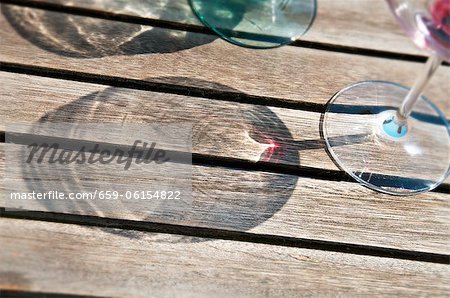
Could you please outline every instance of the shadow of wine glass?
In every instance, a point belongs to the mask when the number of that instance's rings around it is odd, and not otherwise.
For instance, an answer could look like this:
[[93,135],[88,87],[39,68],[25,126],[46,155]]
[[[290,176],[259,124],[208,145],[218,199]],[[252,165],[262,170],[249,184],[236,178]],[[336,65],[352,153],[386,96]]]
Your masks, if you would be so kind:
[[[11,26],[25,39],[40,48],[59,55],[75,58],[97,58],[118,55],[130,55],[160,53],[171,53],[192,48],[213,42],[217,37],[213,35],[174,30],[95,18],[55,12],[18,6],[1,4],[2,13]],[[176,4],[177,0],[168,0],[162,5],[153,7],[141,1],[127,1],[116,3],[116,12],[150,15],[164,20],[167,14],[172,14],[178,7],[182,8],[177,12],[176,18],[179,22],[195,17],[187,5],[181,6]],[[103,0],[93,0],[97,6],[106,5]],[[169,9],[165,10],[166,5]]]
[[[72,123],[73,130],[77,130],[77,124],[103,122],[141,123],[164,123],[191,122],[193,126],[192,144],[194,153],[211,158],[228,158],[256,162],[263,161],[275,163],[287,163],[300,164],[298,149],[288,129],[275,113],[265,106],[238,104],[225,101],[219,101],[168,94],[153,93],[123,88],[109,87],[101,91],[91,93],[46,114],[40,119],[40,123],[49,122],[56,123],[61,122]],[[193,167],[192,183],[193,201],[191,210],[174,216],[170,211],[162,210],[155,215],[146,214],[144,205],[140,209],[130,209],[125,205],[105,211],[95,201],[85,202],[70,201],[64,203],[63,208],[57,201],[39,201],[44,210],[49,211],[113,217],[131,217],[138,220],[179,224],[186,224],[211,228],[245,231],[255,227],[271,218],[289,199],[297,185],[298,176],[202,165]],[[95,182],[100,176],[88,177],[67,165],[70,175],[64,175],[64,181],[55,177],[54,183],[65,192],[85,192],[83,181]],[[53,173],[45,173],[45,167],[31,167],[24,165],[23,176],[42,177],[51,177]],[[49,185],[41,181],[28,179],[28,189],[36,191],[48,191]],[[237,90],[211,82],[195,81],[190,84],[212,86],[217,89],[233,92]],[[193,79],[173,78],[159,78],[158,81],[173,84]],[[128,237],[140,233],[126,232],[117,232]],[[203,157],[198,157],[200,165]]]

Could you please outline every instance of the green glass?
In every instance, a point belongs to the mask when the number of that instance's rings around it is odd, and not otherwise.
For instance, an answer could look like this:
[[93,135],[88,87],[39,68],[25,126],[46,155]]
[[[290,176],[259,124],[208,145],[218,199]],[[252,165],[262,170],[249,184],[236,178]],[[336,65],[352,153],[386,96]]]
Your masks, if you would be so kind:
[[306,33],[313,22],[316,15],[316,0],[189,0],[191,7],[199,19],[208,27],[214,31],[225,40],[243,47],[256,48],[271,48],[280,46],[291,43],[299,37]]

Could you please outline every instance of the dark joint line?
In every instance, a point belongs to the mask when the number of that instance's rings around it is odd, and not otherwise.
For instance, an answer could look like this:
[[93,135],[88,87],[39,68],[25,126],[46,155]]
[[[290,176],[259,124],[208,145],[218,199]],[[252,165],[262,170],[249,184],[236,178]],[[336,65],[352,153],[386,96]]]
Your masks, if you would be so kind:
[[269,245],[301,248],[369,256],[425,262],[444,264],[450,264],[450,256],[443,254],[398,249],[366,245],[336,242],[332,241],[299,238],[284,236],[262,234],[201,227],[186,226],[121,219],[105,218],[96,216],[65,214],[49,212],[35,211],[6,211],[5,208],[0,208],[0,217],[29,220],[33,220],[96,227],[138,231],[154,233],[161,233],[204,238],[256,243]]
[[[319,113],[324,114],[326,109],[326,104],[321,104],[298,100],[254,95],[238,92],[217,90],[205,88],[157,82],[147,81],[136,79],[131,79],[113,76],[101,75],[38,66],[7,62],[0,62],[0,71],[44,77],[56,79],[103,85],[121,88],[173,94],[185,96],[210,99],[228,102],[232,102],[262,106],[266,106]],[[374,106],[340,106],[333,111],[333,113],[353,114],[360,113],[365,110],[374,111]],[[414,112],[413,116],[422,121],[433,124],[440,123],[440,120],[435,117]]]
[[[61,4],[29,0],[1,0],[2,4],[7,4],[38,9],[75,15],[134,24],[163,28],[171,30],[176,30],[204,34],[214,35],[215,33],[208,28],[200,25],[179,23],[177,22],[158,19],[154,19],[131,15],[109,12],[96,9],[85,8],[73,6],[68,6]],[[358,55],[416,62],[425,62],[427,57],[418,55],[397,53],[386,51],[369,49],[347,46],[336,45],[327,43],[316,42],[300,40],[297,40],[289,45],[293,46],[318,50],[330,51]],[[234,31],[234,35],[249,39],[258,40],[266,40],[268,36],[246,32]],[[450,63],[444,61],[443,65],[449,66]],[[269,38],[277,38],[273,36]]]
[[[266,161],[253,162],[248,160],[229,157],[213,156],[204,154],[180,152],[178,151],[165,150],[171,158],[170,162],[183,164],[190,163],[197,166],[214,167],[247,171],[273,173],[320,180],[342,182],[349,182],[358,183],[343,171],[335,170],[328,170],[297,165],[279,164]],[[60,137],[44,136],[40,136],[41,141],[48,143],[56,143],[60,145],[60,149],[73,150],[73,143],[76,142],[78,147],[82,145],[89,147],[99,143],[94,141],[70,139]],[[8,135],[8,140],[3,139],[3,142],[19,145],[28,145],[27,140],[35,135],[30,134],[9,132]],[[384,186],[389,186],[391,178],[400,179],[407,185],[412,185],[415,183],[423,183],[423,181],[401,177],[396,177],[374,173],[365,173],[371,175],[374,179],[378,179],[387,184]],[[117,148],[125,152],[129,152],[133,148],[128,145],[106,143],[102,142],[102,145],[108,148]],[[450,194],[450,185],[443,184],[431,191],[439,193]],[[1,132],[5,137],[5,132]]]
[[325,105],[303,101],[297,101],[281,98],[251,95],[243,93],[217,90],[205,88],[157,82],[146,81],[137,79],[131,79],[113,76],[91,74],[87,73],[30,65],[6,62],[0,62],[0,71],[37,76],[95,84],[110,86],[114,87],[173,94],[231,102],[250,104],[261,106],[269,106],[321,113],[325,112]]
[[0,289],[0,297],[3,298],[101,298],[101,296],[90,296],[82,295],[66,294],[60,293],[40,292],[30,291],[10,290],[6,290]]

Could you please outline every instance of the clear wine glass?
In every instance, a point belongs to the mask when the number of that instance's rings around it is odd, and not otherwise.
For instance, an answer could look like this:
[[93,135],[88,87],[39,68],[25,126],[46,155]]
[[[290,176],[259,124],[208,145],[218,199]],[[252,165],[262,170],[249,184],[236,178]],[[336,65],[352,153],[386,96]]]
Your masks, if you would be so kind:
[[362,184],[377,191],[397,195],[408,195],[432,190],[444,181],[449,173],[450,149],[450,131],[449,124],[445,116],[435,105],[421,94],[434,73],[443,60],[450,61],[450,0],[387,0],[388,4],[402,27],[419,47],[429,52],[430,56],[424,68],[411,89],[389,82],[377,81],[359,82],[339,91],[328,104],[323,123],[323,132],[329,152],[340,167]]
[[272,48],[291,43],[304,34],[309,29],[315,18],[316,14],[316,0],[207,0],[189,0],[192,9],[202,23],[214,31],[225,40],[237,45],[250,48]]

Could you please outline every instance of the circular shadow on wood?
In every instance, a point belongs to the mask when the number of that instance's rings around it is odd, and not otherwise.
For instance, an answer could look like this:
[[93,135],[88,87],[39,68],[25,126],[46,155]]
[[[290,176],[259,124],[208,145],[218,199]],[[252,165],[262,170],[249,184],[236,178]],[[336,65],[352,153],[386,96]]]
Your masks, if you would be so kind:
[[[70,206],[71,210],[79,214],[128,218],[147,221],[242,231],[251,229],[265,222],[284,206],[296,187],[298,176],[271,173],[269,167],[267,172],[214,166],[214,159],[219,157],[222,161],[228,158],[254,163],[263,162],[300,164],[298,149],[287,127],[271,109],[265,106],[241,104],[224,101],[196,98],[172,94],[151,92],[122,88],[108,87],[101,91],[91,93],[44,115],[39,122],[68,122],[74,124],[81,123],[170,123],[191,122],[193,127],[192,147],[194,152],[208,158],[208,166],[202,166],[202,156],[197,158],[198,165],[193,167],[193,204],[190,211],[180,214],[170,214],[164,211],[156,216],[147,216],[144,204],[140,210],[127,210],[125,205],[114,214],[105,214],[92,202]],[[201,84],[213,87],[217,90],[237,92],[237,90],[215,83],[189,79],[188,78],[158,78],[158,81],[172,84],[189,81],[191,85]],[[58,184],[69,192],[83,192],[79,179],[86,179],[90,177],[80,177],[79,173],[73,172],[69,181],[59,181]],[[34,181],[28,185],[31,190],[40,191],[39,181]],[[49,212],[58,207],[51,202],[43,202]],[[121,234],[131,237],[140,233],[127,232]],[[35,169],[33,175],[39,177],[44,174]]]

